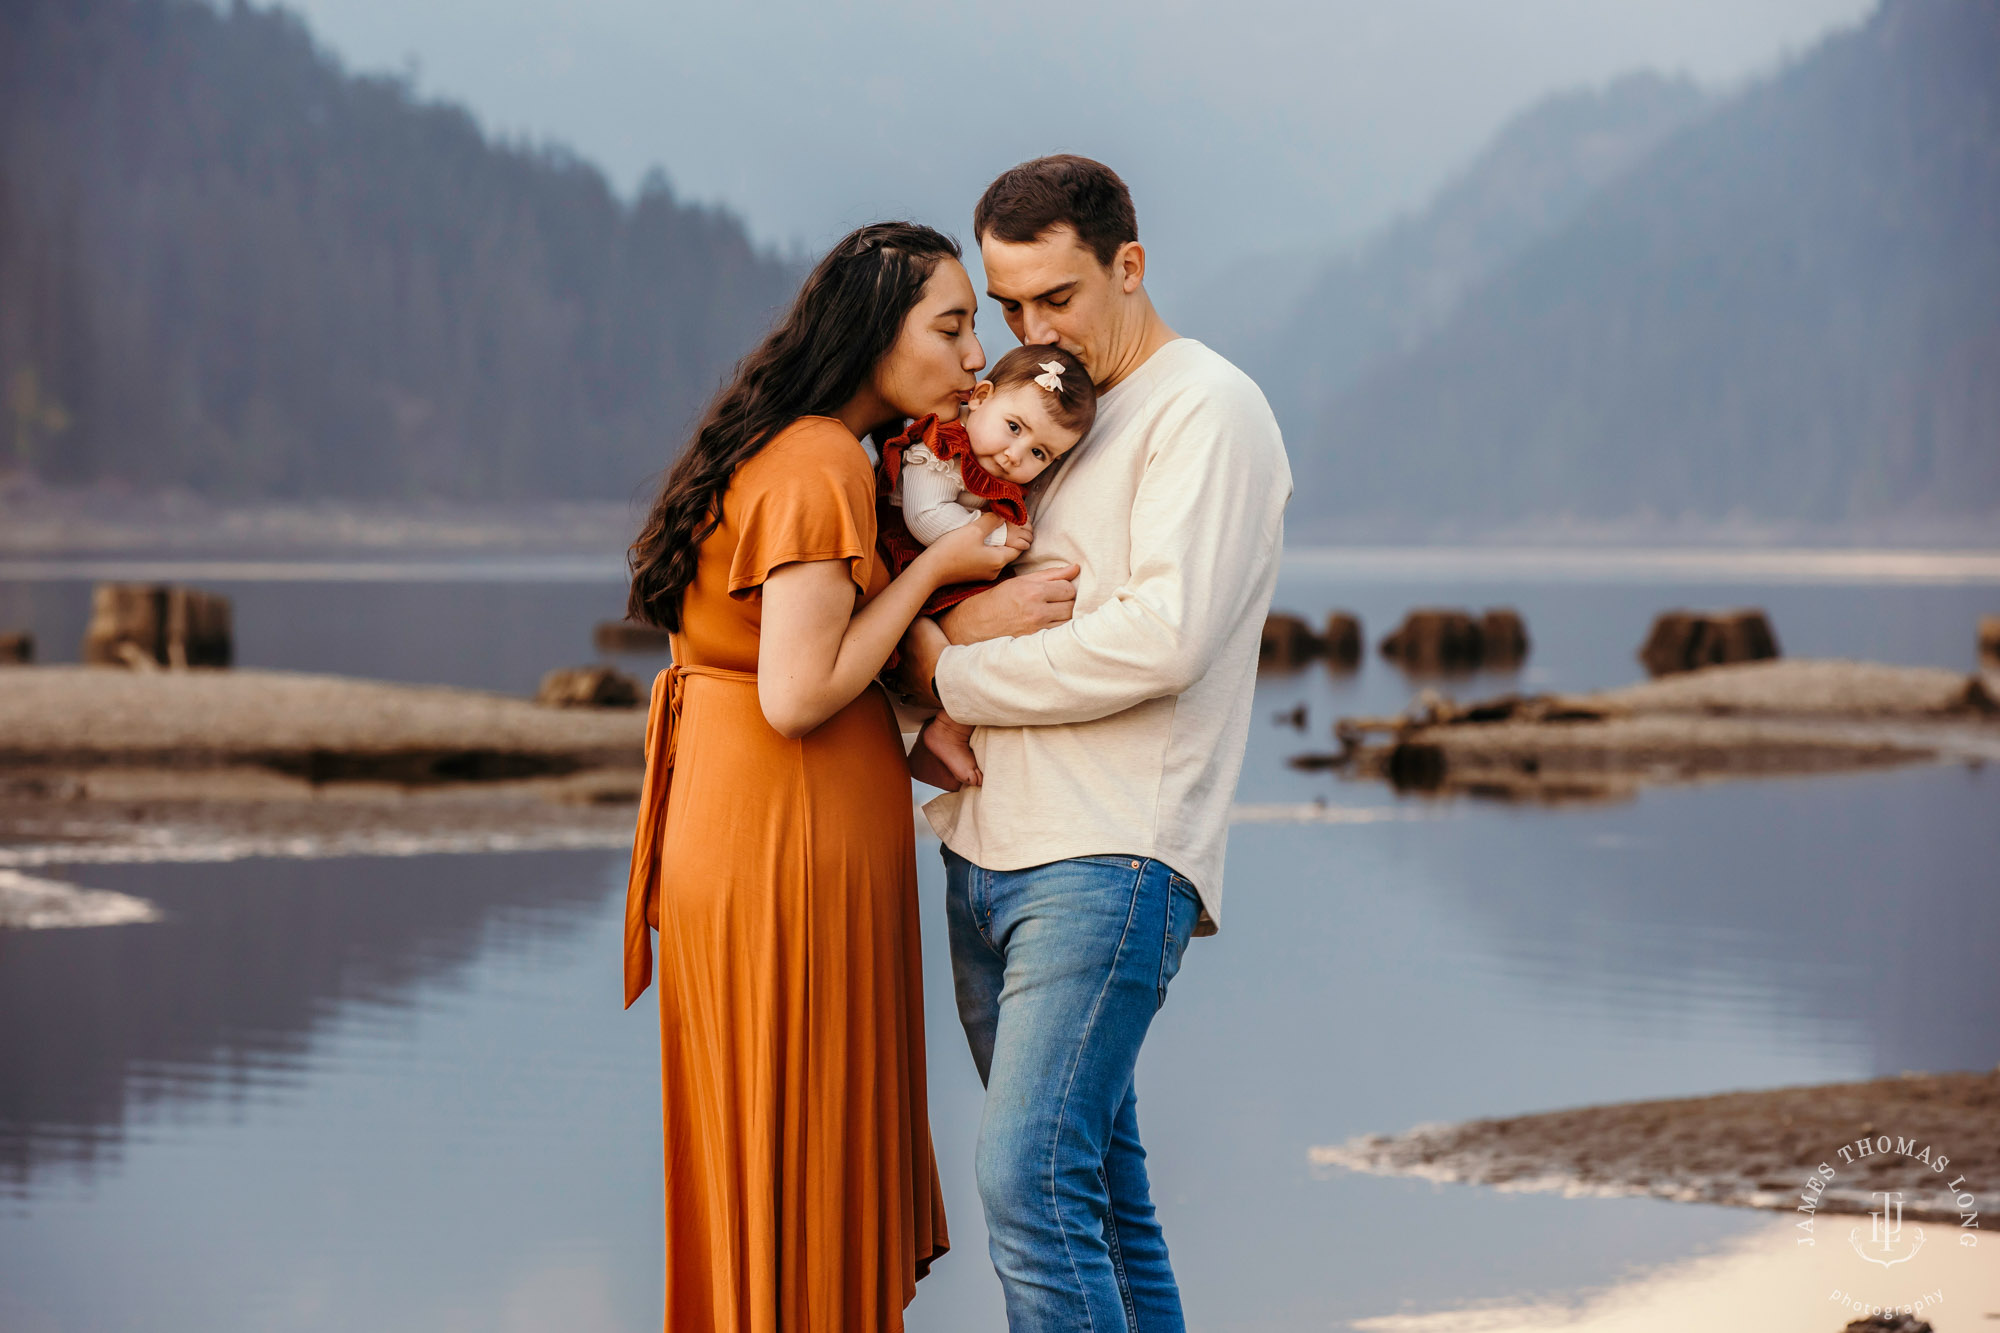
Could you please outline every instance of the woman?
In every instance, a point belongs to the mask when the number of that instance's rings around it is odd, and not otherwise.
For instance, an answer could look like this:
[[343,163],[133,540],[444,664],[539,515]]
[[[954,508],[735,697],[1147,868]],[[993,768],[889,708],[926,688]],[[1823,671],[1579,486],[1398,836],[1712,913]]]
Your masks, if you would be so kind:
[[992,518],[961,528],[891,582],[875,553],[875,486],[862,435],[928,413],[955,418],[985,361],[973,328],[975,297],[952,240],[924,226],[884,222],[851,233],[820,262],[775,330],[740,364],[671,471],[632,554],[631,616],[671,630],[674,666],[656,679],[627,908],[626,1006],[645,990],[652,970],[649,926],[658,928],[666,1199],[665,1326],[670,1330],[892,1330],[947,1237],[928,1127],[911,791],[898,726],[875,677],[928,596],[943,584],[995,576],[1027,543],[985,547]]

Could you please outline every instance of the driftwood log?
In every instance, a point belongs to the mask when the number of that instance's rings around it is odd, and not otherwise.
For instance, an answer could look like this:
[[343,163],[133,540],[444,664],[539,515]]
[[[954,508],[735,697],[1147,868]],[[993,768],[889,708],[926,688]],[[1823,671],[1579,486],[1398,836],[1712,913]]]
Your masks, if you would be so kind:
[[24,665],[32,663],[34,656],[34,640],[32,634],[22,631],[19,632],[0,632],[0,665]]
[[144,668],[229,667],[233,655],[231,602],[219,595],[181,586],[99,583],[93,589],[92,614],[82,645],[82,660],[87,664]]

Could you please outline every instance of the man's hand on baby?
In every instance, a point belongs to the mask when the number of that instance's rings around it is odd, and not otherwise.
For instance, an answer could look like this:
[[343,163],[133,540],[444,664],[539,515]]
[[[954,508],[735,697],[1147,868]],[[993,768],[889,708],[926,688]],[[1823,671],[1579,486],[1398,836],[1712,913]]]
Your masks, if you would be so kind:
[[1073,612],[1079,566],[1070,564],[1008,578],[946,610],[938,622],[952,644],[964,644],[1027,634],[1069,621]]
[[986,514],[948,533],[927,548],[922,558],[933,562],[940,586],[964,582],[992,580],[1025,550],[1032,535],[1028,529],[1010,529],[1003,545],[986,545],[987,535],[1006,526],[998,515]]

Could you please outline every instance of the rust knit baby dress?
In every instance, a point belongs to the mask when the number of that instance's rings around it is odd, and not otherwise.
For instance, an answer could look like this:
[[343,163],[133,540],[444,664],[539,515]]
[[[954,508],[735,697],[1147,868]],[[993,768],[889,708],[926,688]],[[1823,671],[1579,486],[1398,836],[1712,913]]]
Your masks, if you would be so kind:
[[876,553],[875,480],[860,442],[836,419],[799,419],[738,468],[723,499],[721,523],[702,545],[668,669],[653,684],[646,776],[634,846],[625,933],[626,1006],[642,993],[653,973],[650,925],[657,924],[665,1192],[665,1328],[672,1333],[852,1333],[900,1329],[917,1280],[949,1245],[927,1116],[921,961],[910,785],[897,723],[885,693],[875,684],[803,739],[786,740],[762,716],[756,686],[762,584],[773,568],[793,561],[846,560],[861,606],[890,581]]

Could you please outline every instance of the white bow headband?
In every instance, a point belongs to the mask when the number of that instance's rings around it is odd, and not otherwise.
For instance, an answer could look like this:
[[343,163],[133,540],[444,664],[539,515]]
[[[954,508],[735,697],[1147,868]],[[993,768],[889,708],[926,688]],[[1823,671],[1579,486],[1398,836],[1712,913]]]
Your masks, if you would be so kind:
[[1060,393],[1062,386],[1061,376],[1065,366],[1061,362],[1049,361],[1040,364],[1039,368],[1046,373],[1036,376],[1034,382],[1039,386],[1052,393]]

